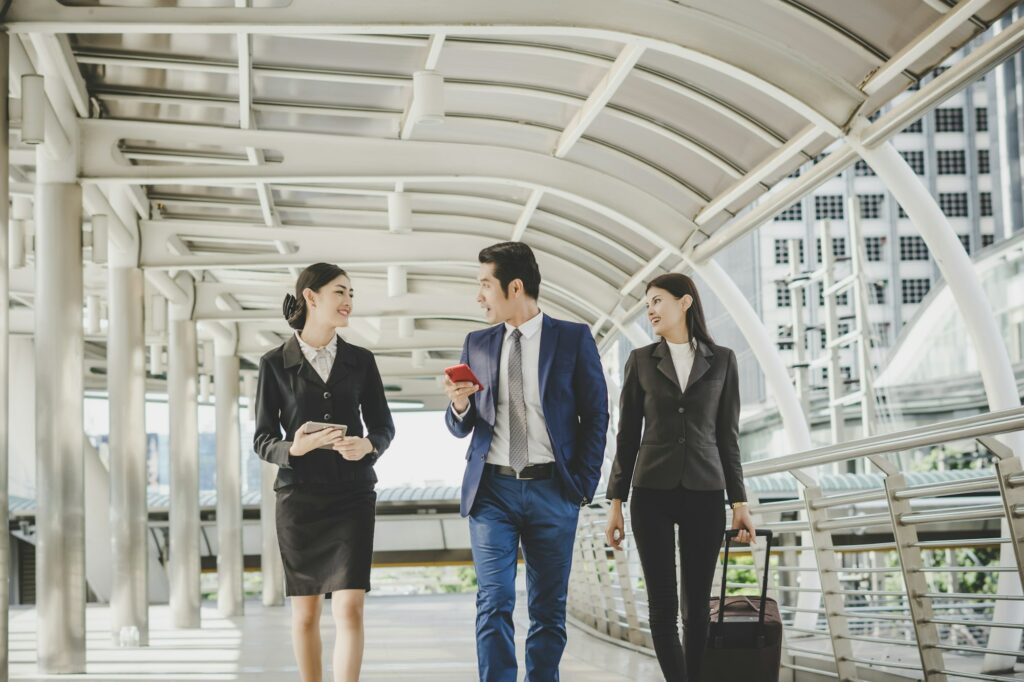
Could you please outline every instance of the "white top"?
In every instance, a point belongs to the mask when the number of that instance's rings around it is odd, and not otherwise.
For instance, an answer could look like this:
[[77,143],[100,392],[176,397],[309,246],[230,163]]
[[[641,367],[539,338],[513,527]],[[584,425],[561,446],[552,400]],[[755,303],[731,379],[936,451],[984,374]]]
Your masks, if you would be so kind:
[[695,355],[690,343],[677,344],[666,340],[677,376],[681,390],[685,390],[692,368]]
[[[543,313],[538,314],[518,327],[522,333],[520,341],[522,356],[523,386],[527,420],[528,465],[555,461],[553,449],[547,432],[540,392],[539,360],[543,321]],[[506,323],[500,359],[495,424],[490,448],[486,457],[486,463],[506,466],[510,465],[509,375],[508,364],[512,344],[511,335],[515,327]],[[460,419],[465,415],[455,414]]]
[[298,330],[296,330],[295,335],[303,354],[325,383],[327,382],[337,353],[337,345],[338,338],[336,334],[332,335],[332,339],[325,346],[318,348],[307,343],[302,339]]

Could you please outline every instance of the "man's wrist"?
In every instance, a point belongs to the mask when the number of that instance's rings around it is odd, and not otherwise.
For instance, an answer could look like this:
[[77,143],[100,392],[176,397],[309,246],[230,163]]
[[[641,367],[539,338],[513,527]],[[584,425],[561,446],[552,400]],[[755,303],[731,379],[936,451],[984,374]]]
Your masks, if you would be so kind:
[[735,502],[731,504],[731,506],[734,510],[739,508],[741,507],[745,507],[749,506],[747,502],[745,501],[738,501],[740,502]]

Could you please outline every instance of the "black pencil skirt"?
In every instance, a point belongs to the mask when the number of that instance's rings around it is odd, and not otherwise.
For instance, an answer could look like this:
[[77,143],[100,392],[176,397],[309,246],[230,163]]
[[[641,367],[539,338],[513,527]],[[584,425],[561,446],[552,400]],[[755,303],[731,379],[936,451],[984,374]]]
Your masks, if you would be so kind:
[[351,481],[326,485],[304,483],[286,486],[276,490],[276,528],[284,567],[287,596],[326,595],[341,589],[362,589],[369,592],[374,533],[376,493],[372,481]]

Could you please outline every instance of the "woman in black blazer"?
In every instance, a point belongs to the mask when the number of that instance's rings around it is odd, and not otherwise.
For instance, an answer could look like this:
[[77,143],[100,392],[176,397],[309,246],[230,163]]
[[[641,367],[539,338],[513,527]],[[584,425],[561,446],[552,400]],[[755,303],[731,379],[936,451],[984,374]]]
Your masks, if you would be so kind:
[[[724,490],[733,508],[733,524],[740,542],[752,542],[756,534],[747,504],[738,444],[739,391],[735,354],[728,348],[715,345],[708,334],[700,299],[692,278],[672,272],[650,281],[646,293],[648,318],[662,341],[633,351],[626,362],[620,401],[620,418],[615,459],[606,495],[612,502],[606,533],[609,544],[619,551],[624,534],[623,503],[633,491],[630,509],[634,536],[646,582],[652,639],[666,681],[697,681],[707,638],[710,592],[725,528]],[[679,599],[675,573],[675,537],[677,524],[683,595],[685,650],[678,632]]]
[[[369,590],[376,502],[374,465],[396,434],[380,374],[371,351],[348,343],[336,334],[336,328],[348,326],[354,293],[346,272],[333,264],[317,263],[301,272],[294,294],[285,296],[284,315],[296,334],[261,358],[255,410],[256,418],[254,449],[261,458],[279,466],[276,482],[276,526],[286,579],[286,594],[292,598],[293,618],[292,641],[303,682],[320,682],[322,674],[321,647],[319,624],[323,594],[331,598],[337,635],[333,658],[335,682],[358,680],[363,652],[363,610],[365,594]],[[313,422],[346,426],[347,436],[335,427],[312,432]]]

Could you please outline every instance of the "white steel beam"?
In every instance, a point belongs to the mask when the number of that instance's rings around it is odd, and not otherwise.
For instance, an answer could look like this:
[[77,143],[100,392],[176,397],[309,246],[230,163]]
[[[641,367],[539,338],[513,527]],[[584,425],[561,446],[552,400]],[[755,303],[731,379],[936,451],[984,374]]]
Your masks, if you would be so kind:
[[[691,101],[708,109],[714,115],[729,121],[760,141],[774,147],[782,146],[782,137],[751,116],[697,90],[653,72],[635,70],[631,77]],[[120,52],[89,50],[77,54],[78,63],[153,69],[167,71],[182,70],[191,72],[235,75],[234,64],[213,60],[169,58]],[[262,77],[387,87],[404,87],[411,83],[411,78],[384,73],[360,72],[264,65],[252,65],[253,74]],[[521,86],[514,83],[460,79],[445,79],[445,90],[451,92],[465,91],[484,96],[493,95],[524,97],[578,106],[586,100],[574,93],[558,91],[551,87],[541,89]],[[686,148],[718,166],[724,172],[739,175],[730,161],[700,141],[684,137],[622,105],[605,109],[605,115],[645,129]],[[346,107],[331,109],[311,107],[327,115],[372,118],[399,118],[402,113]],[[114,90],[97,89],[99,98],[131,101],[140,97],[122,89]],[[234,106],[229,98],[211,99],[177,98],[169,96],[165,103],[177,102],[184,104],[223,102],[225,106]],[[545,48],[516,46],[517,52],[563,58],[565,53]],[[287,105],[280,101],[254,100],[252,104],[256,110],[283,111]],[[610,60],[586,56],[583,63],[602,68],[614,63]],[[461,44],[459,49],[488,47],[491,43],[479,44]],[[301,108],[295,103],[295,111],[309,110],[312,105]],[[146,101],[161,102],[155,96]]]
[[512,233],[510,241],[521,241],[526,230],[536,211],[540,201],[543,196],[543,190],[538,188],[532,191],[517,221]]
[[872,75],[862,88],[865,93],[873,95],[897,78],[908,68],[931,51],[958,29],[974,15],[992,0],[962,0],[950,11],[939,18],[932,26],[890,59]]
[[643,54],[644,47],[634,44],[629,44],[622,49],[614,63],[585,102],[578,110],[568,125],[563,131],[555,147],[554,155],[559,158],[565,157],[621,86]]
[[[537,0],[525,0],[513,4],[491,5],[464,0],[442,3],[408,3],[402,9],[388,4],[386,13],[372,0],[339,4],[325,0],[293,0],[288,7],[260,9],[258,13],[246,8],[167,8],[78,7],[42,0],[31,3],[18,3],[10,8],[5,27],[12,32],[67,33],[246,33],[419,35],[441,33],[451,36],[577,37],[631,43],[664,53],[714,71],[759,92],[830,133],[839,135],[839,124],[795,94],[761,76],[717,56],[686,46],[685,36],[718,29],[698,12],[641,3],[623,3],[610,0],[567,0],[554,4]],[[829,73],[822,64],[797,60],[792,54],[786,56],[803,75],[801,87],[858,102],[858,90]],[[760,47],[770,41],[735,23],[730,29],[755,39],[750,45]],[[537,25],[537,16],[545,17],[546,25]]]
[[55,35],[36,34],[29,36],[41,62],[41,71],[59,75],[69,94],[79,117],[86,118],[90,117],[89,95],[86,85],[76,62],[66,35]]
[[[353,184],[378,183],[383,181],[450,182],[509,185],[544,191],[597,212],[625,227],[660,248],[673,248],[697,227],[673,206],[626,181],[588,167],[536,153],[484,145],[358,138],[291,132],[243,131],[212,126],[101,120],[83,120],[83,182],[108,182],[118,184],[173,184],[248,185],[258,180],[278,184],[340,183]],[[178,167],[126,166],[115,158],[117,143],[125,137],[139,137],[159,142],[188,139],[198,144],[278,149],[285,157],[274,166],[228,168],[201,164]]]

